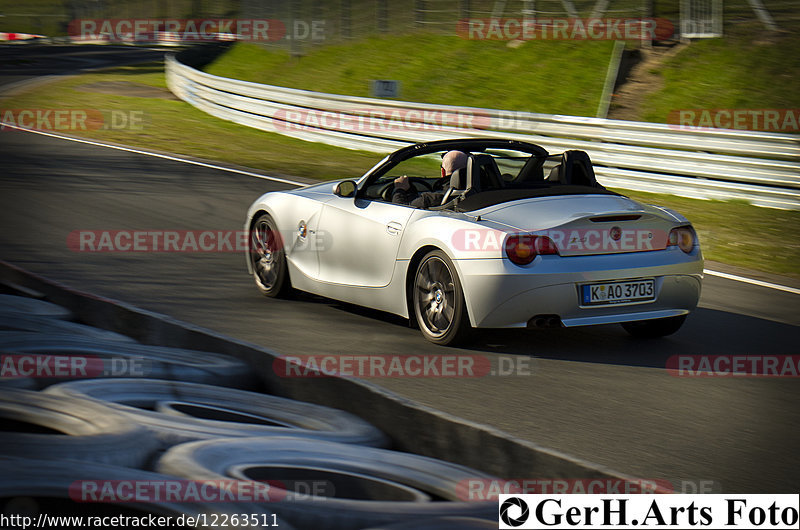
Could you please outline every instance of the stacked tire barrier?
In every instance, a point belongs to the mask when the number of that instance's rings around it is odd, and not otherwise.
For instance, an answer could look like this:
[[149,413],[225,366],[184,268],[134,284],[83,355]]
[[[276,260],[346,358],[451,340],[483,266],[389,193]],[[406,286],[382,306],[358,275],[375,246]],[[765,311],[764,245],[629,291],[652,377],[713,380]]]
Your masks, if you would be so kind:
[[[283,528],[361,529],[394,528],[490,528],[497,524],[497,499],[464,499],[464,480],[492,481],[499,477],[576,477],[635,480],[403,399],[367,382],[341,378],[283,379],[270,370],[275,353],[120,303],[80,293],[0,262],[0,284],[38,298],[0,296],[0,352],[3,356],[0,401],[0,504],[5,513],[113,513],[116,509],[161,514],[252,514],[272,518]],[[140,481],[148,484],[166,482],[182,485],[257,484],[269,489],[269,497],[225,502],[180,502],[110,497],[103,499],[75,497],[85,483],[100,480],[108,487]],[[84,376],[36,373],[36,377],[9,377],[7,361],[28,357],[64,360],[95,359],[99,371]],[[108,372],[109,363],[139,359],[144,370],[136,374]],[[299,487],[312,481],[325,485],[320,491]],[[230,519],[230,526],[241,528],[243,521]]]
[[[4,353],[4,369],[0,392],[0,414],[6,431],[0,440],[0,489],[13,509],[23,496],[34,499],[36,512],[50,512],[53,498],[60,499],[60,514],[65,502],[75,502],[76,485],[100,479],[103,484],[165,482],[181,486],[180,479],[216,484],[227,479],[235,484],[267,483],[274,502],[248,502],[243,505],[208,502],[199,505],[144,499],[139,509],[176,517],[203,512],[221,514],[273,514],[282,527],[348,529],[453,516],[493,523],[496,508],[493,502],[468,502],[458,499],[459,480],[492,477],[469,468],[422,456],[384,449],[391,441],[373,425],[345,411],[234,387],[255,387],[248,364],[237,359],[208,352],[140,344],[128,336],[69,321],[73,313],[59,305],[24,297],[0,294],[0,348]],[[52,374],[54,358],[67,367],[80,359],[85,368],[88,358],[105,361],[141,359],[144,377],[118,377],[109,372]],[[310,492],[296,488],[311,481],[328,486],[327,490]],[[13,381],[22,379],[42,392],[13,387]],[[124,509],[124,503],[112,494],[107,501]],[[87,513],[85,504],[74,509],[75,513]],[[26,363],[37,368],[33,374],[26,372]]]
[[[4,508],[4,516],[9,517],[22,514],[34,514],[33,521],[38,518],[38,513],[45,513],[52,518],[78,513],[84,517],[89,516],[108,517],[110,513],[123,513],[127,515],[157,515],[161,517],[171,517],[173,522],[184,516],[207,520],[229,520],[244,512],[263,520],[274,521],[269,508],[259,504],[194,502],[190,503],[138,501],[134,504],[126,501],[97,504],[83,503],[76,508],[71,492],[78,477],[103,477],[110,481],[136,481],[144,483],[165,483],[173,478],[165,475],[133,468],[64,460],[55,465],[52,461],[23,458],[0,458],[0,503]],[[284,521],[274,518],[275,526],[284,529],[291,530],[291,526]],[[51,524],[55,528],[77,527],[81,525]],[[228,524],[216,526],[220,528],[243,528],[239,525]]]
[[[232,516],[243,512],[269,518],[273,512],[266,507],[253,503],[195,502],[169,502],[136,498],[133,513],[130,499],[108,499],[101,503],[81,503],[74,486],[84,480],[141,484],[166,483],[176,478],[147,471],[161,446],[157,437],[145,426],[99,400],[50,392],[28,390],[23,388],[43,388],[63,378],[102,377],[104,373],[85,373],[88,356],[99,360],[136,358],[148,361],[148,370],[166,377],[197,379],[216,378],[228,383],[252,383],[246,363],[223,355],[143,345],[128,336],[70,321],[75,315],[67,309],[45,301],[13,295],[0,295],[0,350],[3,360],[0,381],[0,422],[3,426],[0,445],[0,505],[5,517],[45,514],[49,517],[104,516],[115,512],[166,517]],[[53,371],[70,372],[71,361],[83,361],[79,366],[84,369],[53,377]],[[84,381],[110,382],[114,379],[85,379]],[[285,521],[275,518],[274,522],[291,529]],[[62,521],[47,526],[73,526]]]
[[45,393],[67,397],[91,398],[106,403],[121,415],[148,429],[163,448],[190,441],[229,437],[253,437],[290,434],[299,437],[378,447],[386,446],[388,441],[381,431],[352,414],[339,410],[271,395],[201,384],[153,379],[131,379],[112,380],[97,379],[58,384],[47,389]]

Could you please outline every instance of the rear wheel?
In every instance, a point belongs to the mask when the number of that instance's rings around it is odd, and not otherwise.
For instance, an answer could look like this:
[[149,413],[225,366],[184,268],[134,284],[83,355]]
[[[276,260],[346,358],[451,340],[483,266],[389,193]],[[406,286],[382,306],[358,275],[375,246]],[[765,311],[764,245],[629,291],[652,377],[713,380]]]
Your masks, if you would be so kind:
[[250,240],[250,257],[255,283],[261,293],[269,297],[277,297],[286,295],[289,290],[288,272],[282,238],[272,217],[267,214],[262,214],[252,224]]
[[425,338],[434,343],[442,345],[454,344],[464,340],[470,329],[462,288],[452,263],[448,257],[440,250],[435,250],[428,253],[421,261],[416,271],[413,287],[413,304],[416,320]]
[[673,334],[680,328],[686,319],[686,315],[641,321],[627,322],[621,324],[626,331],[633,336],[639,338],[657,338]]

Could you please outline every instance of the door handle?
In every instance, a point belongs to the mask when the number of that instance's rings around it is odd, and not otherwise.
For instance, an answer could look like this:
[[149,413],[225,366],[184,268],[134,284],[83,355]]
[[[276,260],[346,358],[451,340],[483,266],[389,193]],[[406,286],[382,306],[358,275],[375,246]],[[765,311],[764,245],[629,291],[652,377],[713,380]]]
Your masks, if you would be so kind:
[[393,221],[389,223],[388,223],[386,227],[387,233],[391,234],[392,235],[398,235],[402,230],[403,226],[399,222]]

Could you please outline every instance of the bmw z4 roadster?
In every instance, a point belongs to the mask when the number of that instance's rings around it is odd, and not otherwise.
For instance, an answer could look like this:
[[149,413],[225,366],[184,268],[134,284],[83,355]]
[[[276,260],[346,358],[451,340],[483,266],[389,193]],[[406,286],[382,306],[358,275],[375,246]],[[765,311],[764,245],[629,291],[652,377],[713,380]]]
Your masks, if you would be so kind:
[[658,337],[676,332],[699,301],[704,261],[694,229],[685,217],[666,208],[642,204],[598,184],[589,157],[581,150],[552,155],[536,144],[500,139],[466,139],[429,142],[405,147],[387,156],[360,178],[317,184],[290,191],[266,192],[248,210],[245,229],[251,233],[247,265],[261,293],[275,298],[295,289],[407,317],[432,342],[445,345],[461,341],[471,328],[567,327],[619,322],[634,337]]

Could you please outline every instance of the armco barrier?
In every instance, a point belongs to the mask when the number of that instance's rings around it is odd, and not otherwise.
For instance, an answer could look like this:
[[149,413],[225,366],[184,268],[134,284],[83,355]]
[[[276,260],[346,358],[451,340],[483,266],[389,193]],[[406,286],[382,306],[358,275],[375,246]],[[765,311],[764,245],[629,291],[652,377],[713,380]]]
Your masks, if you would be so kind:
[[678,130],[671,125],[416,103],[328,94],[254,83],[214,76],[183,64],[173,54],[166,57],[167,85],[179,98],[216,117],[263,130],[346,148],[386,153],[410,143],[458,137],[501,137],[534,142],[555,153],[570,149],[586,150],[594,162],[599,180],[608,186],[643,191],[664,192],[696,198],[743,199],[760,206],[800,210],[800,135],[722,129]]
[[602,467],[514,437],[496,429],[458,418],[408,400],[369,382],[348,378],[331,377],[319,378],[280,378],[272,369],[276,353],[253,344],[233,339],[209,330],[122,303],[73,290],[4,262],[0,261],[0,285],[42,298],[70,309],[77,318],[87,324],[125,334],[147,344],[211,351],[230,355],[248,362],[271,394],[341,409],[357,415],[385,432],[392,440],[392,448],[461,464],[502,478],[533,477],[553,479],[634,479]]

